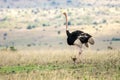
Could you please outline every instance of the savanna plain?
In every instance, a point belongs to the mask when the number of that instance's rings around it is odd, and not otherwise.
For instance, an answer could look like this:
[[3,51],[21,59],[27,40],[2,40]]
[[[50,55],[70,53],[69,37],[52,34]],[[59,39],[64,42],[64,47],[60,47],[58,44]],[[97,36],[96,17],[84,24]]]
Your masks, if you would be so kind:
[[[67,45],[66,41],[65,24],[64,25],[65,19],[62,13],[61,9],[45,10],[40,9],[36,8],[26,9],[1,9],[0,14],[0,70],[0,80],[120,80],[120,40],[119,36],[120,34],[119,30],[120,30],[119,12],[119,8],[104,8],[104,9],[100,7],[101,8],[73,8],[63,10],[66,11],[68,16],[69,23],[68,21],[69,29],[70,31],[77,30],[82,30],[91,34],[93,37],[95,41],[95,45],[91,45],[87,49],[83,44],[83,52],[79,57],[78,52],[79,50],[75,47]],[[77,54],[77,59],[75,63],[74,62],[72,58],[72,57],[76,56]],[[77,14],[80,13],[82,14]]]

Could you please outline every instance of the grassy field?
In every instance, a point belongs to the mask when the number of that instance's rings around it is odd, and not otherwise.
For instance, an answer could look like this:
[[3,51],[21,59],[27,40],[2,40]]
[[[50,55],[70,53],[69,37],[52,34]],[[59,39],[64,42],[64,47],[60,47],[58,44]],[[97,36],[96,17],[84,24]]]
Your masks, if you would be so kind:
[[[70,7],[66,8],[65,5],[69,5],[65,3],[74,2],[74,0],[68,0],[60,1],[58,0],[59,4],[62,1],[62,7],[58,8],[50,9],[42,9],[41,7],[35,8],[36,7],[31,8],[27,8],[27,6],[24,8],[11,8],[11,6],[4,8],[8,4],[19,7],[25,5],[19,5],[25,3],[23,4],[32,5],[27,2],[31,1],[37,1],[37,3],[44,0],[30,0],[26,1],[22,0],[14,0],[8,1],[9,0],[4,0],[4,2],[0,2],[0,40],[0,80],[120,80],[120,9],[118,0],[90,0],[92,1],[86,0],[82,1],[80,0],[75,0],[75,2],[76,7]],[[83,54],[80,56],[78,56],[78,49],[74,47],[67,45],[66,39],[67,37],[65,31],[65,18],[62,12],[66,12],[68,16],[68,23],[70,32],[77,30],[81,30],[92,35],[95,41],[95,45],[91,45],[87,49],[83,44]],[[77,55],[77,60],[75,64],[72,58]],[[45,0],[51,2],[56,0]],[[44,6],[48,7],[51,5],[47,6],[45,3]],[[14,2],[20,3],[16,5]],[[51,6],[56,3],[54,1]],[[81,1],[78,4],[76,1]],[[13,1],[13,5],[12,2]]]
[[46,51],[47,50],[42,49],[42,50],[29,50],[16,51],[14,52],[9,50],[7,51],[1,51],[0,56],[0,80],[50,80],[48,79],[55,80],[119,80],[120,78],[120,51],[118,50],[98,51],[100,52],[92,51],[86,51],[80,56],[78,56],[76,64],[74,64],[71,58],[72,57],[75,55],[77,55],[77,50],[56,50],[50,49]]

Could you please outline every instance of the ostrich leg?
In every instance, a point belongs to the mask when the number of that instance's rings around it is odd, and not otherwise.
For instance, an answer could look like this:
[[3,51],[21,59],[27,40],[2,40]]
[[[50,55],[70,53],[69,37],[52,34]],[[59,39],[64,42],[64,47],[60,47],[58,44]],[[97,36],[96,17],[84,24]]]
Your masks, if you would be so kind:
[[79,56],[80,56],[82,52],[82,48],[79,47]]
[[73,44],[79,48],[79,55],[81,55],[82,51],[82,45],[80,45],[76,43]]

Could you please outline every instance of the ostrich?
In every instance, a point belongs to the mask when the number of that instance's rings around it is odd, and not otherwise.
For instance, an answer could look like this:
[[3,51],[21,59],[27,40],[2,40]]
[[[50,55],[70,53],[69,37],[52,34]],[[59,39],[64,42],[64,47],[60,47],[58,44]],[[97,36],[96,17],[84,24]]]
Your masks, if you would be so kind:
[[[68,22],[67,15],[64,11],[63,15],[64,13],[66,20],[66,28],[67,40],[67,44],[71,46],[71,45],[76,46],[79,48],[79,56],[82,52],[82,44],[83,44],[87,47],[89,47],[88,43],[92,45],[94,44],[94,41],[91,35],[87,33],[85,33],[82,31],[78,30],[71,32],[69,32],[68,27]],[[75,42],[77,41],[75,40],[79,40],[81,42],[79,44]]]

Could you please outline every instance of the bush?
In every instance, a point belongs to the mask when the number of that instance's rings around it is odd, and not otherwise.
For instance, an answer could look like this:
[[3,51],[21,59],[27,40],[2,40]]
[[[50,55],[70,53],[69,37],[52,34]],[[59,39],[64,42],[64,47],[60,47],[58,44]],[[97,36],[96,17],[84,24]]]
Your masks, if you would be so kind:
[[[72,22],[68,21],[68,26],[72,24],[70,23]],[[63,24],[66,25],[66,23]]]
[[92,23],[95,25],[99,25],[98,24],[96,21]]
[[31,47],[31,44],[27,44],[28,47]]
[[32,27],[30,25],[26,28],[28,29],[32,29]]
[[69,20],[68,25],[68,26],[72,24],[71,23]]
[[43,27],[47,26],[44,22],[42,25]]
[[48,23],[43,23],[42,25],[43,27],[47,27],[51,25]]
[[17,51],[17,50],[14,46],[10,46],[10,50],[13,51]]
[[31,25],[27,26],[27,29],[32,29],[36,27],[35,25]]
[[103,23],[107,23],[107,20],[103,19],[102,22]]
[[60,31],[56,32],[59,34],[62,32]]

